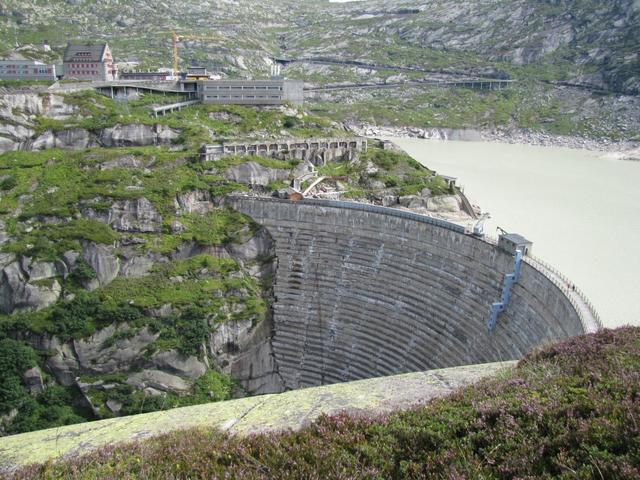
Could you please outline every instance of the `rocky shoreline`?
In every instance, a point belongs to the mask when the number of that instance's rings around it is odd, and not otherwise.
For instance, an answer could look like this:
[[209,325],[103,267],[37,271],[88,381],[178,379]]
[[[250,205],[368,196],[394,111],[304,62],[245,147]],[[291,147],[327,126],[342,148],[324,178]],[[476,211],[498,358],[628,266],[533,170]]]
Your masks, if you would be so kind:
[[574,149],[583,149],[614,154],[618,159],[635,160],[640,160],[640,143],[628,140],[618,141],[605,138],[589,138],[578,136],[563,136],[525,130],[511,130],[507,131],[499,130],[460,129],[442,128],[422,128],[406,126],[402,127],[379,126],[365,123],[366,124],[349,124],[345,127],[355,134],[367,137],[398,137],[458,141],[479,141],[569,148]]

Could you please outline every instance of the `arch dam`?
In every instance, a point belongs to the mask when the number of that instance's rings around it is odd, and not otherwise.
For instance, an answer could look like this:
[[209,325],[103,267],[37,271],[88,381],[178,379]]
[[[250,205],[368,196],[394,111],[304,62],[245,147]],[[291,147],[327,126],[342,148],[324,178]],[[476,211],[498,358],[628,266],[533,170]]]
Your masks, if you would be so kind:
[[230,433],[245,434],[299,428],[320,415],[348,411],[382,412],[403,408],[440,396],[508,368],[531,347],[599,329],[601,323],[588,301],[551,267],[525,255],[505,306],[492,330],[486,328],[492,305],[502,296],[507,276],[514,271],[514,256],[496,246],[493,241],[472,236],[458,225],[405,211],[356,203],[315,200],[290,201],[267,198],[232,196],[225,202],[267,228],[275,244],[276,266],[272,319],[258,329],[267,332],[232,369],[250,374],[245,379],[259,396],[98,421],[0,438],[0,471],[57,457],[79,454],[108,444],[145,438],[182,428],[214,426]]
[[227,199],[229,204],[267,228],[274,240],[277,265],[274,289],[272,345],[275,366],[286,390],[432,369],[520,359],[531,347],[599,329],[599,318],[588,303],[570,296],[576,296],[555,273],[535,260],[524,257],[518,281],[512,286],[509,301],[492,331],[486,327],[492,304],[501,298],[505,276],[514,270],[514,256],[500,248],[493,242],[470,235],[459,225],[406,211],[357,203],[320,200],[292,201],[238,196]]

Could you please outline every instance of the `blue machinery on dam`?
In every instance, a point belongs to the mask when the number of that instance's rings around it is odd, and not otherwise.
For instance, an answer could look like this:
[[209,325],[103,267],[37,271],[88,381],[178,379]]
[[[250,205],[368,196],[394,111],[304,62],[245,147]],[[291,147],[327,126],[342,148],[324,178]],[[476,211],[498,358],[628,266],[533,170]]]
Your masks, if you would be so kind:
[[499,302],[492,303],[490,310],[490,317],[487,323],[488,331],[492,332],[497,322],[498,315],[505,309],[509,302],[511,295],[511,291],[513,284],[517,282],[519,279],[523,254],[522,250],[518,249],[515,253],[514,258],[514,271],[511,273],[505,274],[504,278],[501,298]]

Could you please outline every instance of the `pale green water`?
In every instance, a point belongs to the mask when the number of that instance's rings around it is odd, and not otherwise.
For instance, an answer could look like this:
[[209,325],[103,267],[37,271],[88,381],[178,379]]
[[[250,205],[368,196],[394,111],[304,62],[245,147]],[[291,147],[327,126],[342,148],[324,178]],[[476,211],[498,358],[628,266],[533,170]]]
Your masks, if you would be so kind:
[[448,142],[414,139],[392,139],[420,162],[442,174],[458,177],[458,184],[463,186],[472,203],[491,213],[492,219],[485,224],[485,232],[496,237],[496,224],[510,232],[520,233],[534,242],[533,253],[556,267],[584,291],[599,312],[604,325],[611,327],[627,324],[640,325],[640,162],[603,159],[599,153],[571,149],[476,142]]

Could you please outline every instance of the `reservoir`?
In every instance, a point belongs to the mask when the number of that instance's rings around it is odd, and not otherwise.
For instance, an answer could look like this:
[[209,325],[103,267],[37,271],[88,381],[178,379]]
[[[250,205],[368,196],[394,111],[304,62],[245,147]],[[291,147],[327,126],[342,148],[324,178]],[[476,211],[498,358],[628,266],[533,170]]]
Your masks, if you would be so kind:
[[585,292],[599,313],[605,327],[614,327],[626,324],[640,325],[640,162],[607,159],[599,152],[550,147],[542,147],[481,142],[449,142],[408,138],[393,138],[394,142],[427,167],[441,174],[456,177],[471,202],[492,215],[483,228],[486,234],[496,237],[498,226],[509,232],[519,233],[533,242],[533,254],[554,266]]

